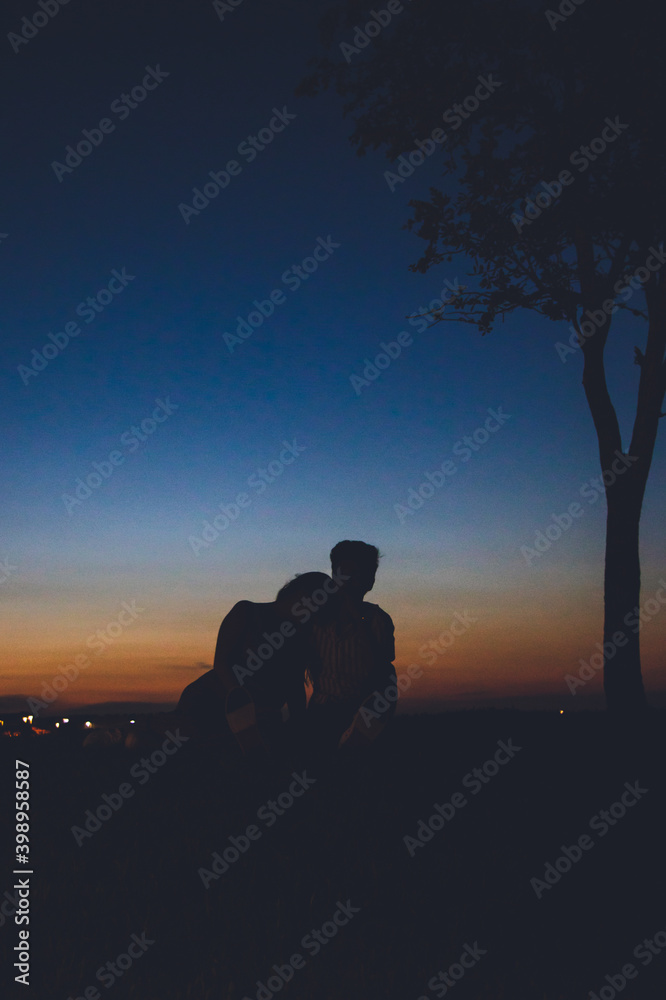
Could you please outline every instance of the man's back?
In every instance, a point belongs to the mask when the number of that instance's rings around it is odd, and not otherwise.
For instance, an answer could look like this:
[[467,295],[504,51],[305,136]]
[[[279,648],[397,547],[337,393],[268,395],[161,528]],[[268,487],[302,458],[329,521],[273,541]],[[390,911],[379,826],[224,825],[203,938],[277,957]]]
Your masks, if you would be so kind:
[[382,680],[389,677],[393,670],[392,662],[395,656],[393,619],[377,605],[364,601],[355,610],[346,609],[338,617],[323,624],[314,624],[313,635],[318,662],[311,671],[313,686],[312,700],[314,704],[332,702],[363,701]]

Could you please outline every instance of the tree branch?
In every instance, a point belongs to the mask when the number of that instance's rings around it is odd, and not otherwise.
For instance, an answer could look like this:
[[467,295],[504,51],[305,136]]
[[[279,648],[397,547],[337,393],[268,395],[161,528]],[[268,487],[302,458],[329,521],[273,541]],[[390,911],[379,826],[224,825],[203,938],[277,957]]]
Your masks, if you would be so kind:
[[635,418],[630,449],[631,453],[643,459],[645,463],[642,473],[646,480],[652,458],[666,385],[664,354],[666,347],[666,282],[661,274],[658,284],[656,274],[651,274],[644,286],[649,319],[646,349],[644,355],[635,348],[636,353],[640,358],[641,369]]
[[[595,331],[591,338],[582,339],[581,347],[584,358],[584,365],[582,382],[598,438],[600,458],[602,469],[609,468],[616,451],[621,449],[621,435],[617,416],[609,394],[605,374],[603,354],[611,318],[607,315],[605,324]],[[595,299],[598,283],[594,268],[594,258],[592,241],[588,234],[578,230],[575,236],[575,243],[577,254],[577,268],[584,308],[593,308],[597,304]]]
[[629,249],[632,242],[631,236],[626,235],[621,238],[618,248],[609,268],[608,281],[612,290],[620,275],[623,271],[626,258]]

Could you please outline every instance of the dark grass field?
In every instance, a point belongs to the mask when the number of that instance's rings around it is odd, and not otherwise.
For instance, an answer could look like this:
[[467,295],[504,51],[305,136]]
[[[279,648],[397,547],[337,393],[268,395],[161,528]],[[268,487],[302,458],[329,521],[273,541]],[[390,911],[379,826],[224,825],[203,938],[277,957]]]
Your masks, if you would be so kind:
[[[145,749],[83,748],[50,737],[2,741],[3,779],[10,788],[14,755],[30,761],[32,805],[31,988],[13,985],[13,972],[3,972],[3,995],[76,1000],[91,986],[112,1000],[226,1000],[287,998],[404,998],[435,997],[554,1000],[666,997],[666,948],[646,965],[633,950],[666,928],[663,768],[665,746],[664,713],[654,711],[638,734],[615,728],[605,715],[479,711],[399,717],[369,751],[339,755],[332,767],[318,769],[298,758],[262,768],[215,753],[189,740],[142,784],[131,767],[163,743],[154,735]],[[586,833],[595,845],[538,899],[530,881]],[[135,793],[78,847],[71,830],[125,781]],[[458,791],[467,802],[411,857],[403,840]],[[252,823],[261,833],[225,872],[204,887],[198,869],[211,869],[213,851],[223,852]],[[256,812],[286,789],[303,769],[316,782],[270,826]],[[646,791],[603,836],[589,827],[591,819],[637,781]],[[463,785],[463,777],[493,757],[500,740],[521,749],[476,791]],[[134,933],[146,947],[121,976],[96,971],[126,951]],[[330,934],[339,902],[353,914],[316,953],[303,939],[324,924]],[[457,981],[427,983],[458,961],[467,944],[478,957]],[[287,983],[269,978],[297,952],[303,959]],[[617,991],[608,983],[630,962],[638,974]],[[0,929],[4,945],[15,945],[18,928],[8,919]],[[5,887],[11,888],[12,853],[7,853]]]

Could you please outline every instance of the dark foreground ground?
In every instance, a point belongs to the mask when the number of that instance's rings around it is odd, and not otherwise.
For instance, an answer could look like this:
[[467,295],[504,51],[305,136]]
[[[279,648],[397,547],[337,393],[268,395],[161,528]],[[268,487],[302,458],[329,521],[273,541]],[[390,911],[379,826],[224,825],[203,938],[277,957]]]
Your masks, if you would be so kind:
[[[50,738],[2,740],[2,789],[11,789],[14,755],[30,761],[32,806],[31,987],[14,986],[13,973],[5,965],[0,993],[48,1000],[100,996],[118,1000],[268,1000],[278,992],[286,1000],[437,997],[547,1000],[663,998],[666,991],[666,881],[663,770],[665,740],[664,713],[654,713],[639,737],[615,731],[605,716],[482,711],[398,718],[370,751],[340,759],[328,772],[296,759],[263,771],[237,760],[221,760],[189,741],[150,774],[139,762],[164,742],[156,735],[147,749],[112,747],[85,750]],[[458,792],[466,797],[451,819],[411,856],[404,841]],[[72,831],[124,784],[134,792],[79,845]],[[592,846],[547,889],[530,884],[586,833]],[[268,803],[286,791],[304,767],[314,783],[278,816]],[[500,740],[517,750],[483,784],[464,777],[494,758]],[[256,839],[236,840],[245,850],[213,879],[213,852],[222,854],[250,825]],[[615,807],[610,826],[599,814],[621,800],[626,782],[639,789],[635,805]],[[128,969],[106,965],[127,951],[133,935],[144,943]],[[0,925],[2,944],[13,948],[19,931],[10,918]],[[13,886],[11,842],[3,853],[4,890]],[[436,977],[453,966],[449,985]],[[323,945],[311,936],[323,926]]]

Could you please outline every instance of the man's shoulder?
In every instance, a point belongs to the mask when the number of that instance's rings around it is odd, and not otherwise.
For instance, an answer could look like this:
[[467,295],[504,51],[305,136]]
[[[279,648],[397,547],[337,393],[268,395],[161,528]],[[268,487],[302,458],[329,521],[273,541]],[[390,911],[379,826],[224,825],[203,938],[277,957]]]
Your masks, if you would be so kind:
[[373,620],[378,624],[393,627],[393,621],[389,614],[378,605],[364,601],[363,604],[364,614],[366,618]]
[[387,617],[391,617],[378,605],[367,601],[363,601],[363,608],[368,610],[369,613],[373,613],[383,615]]

